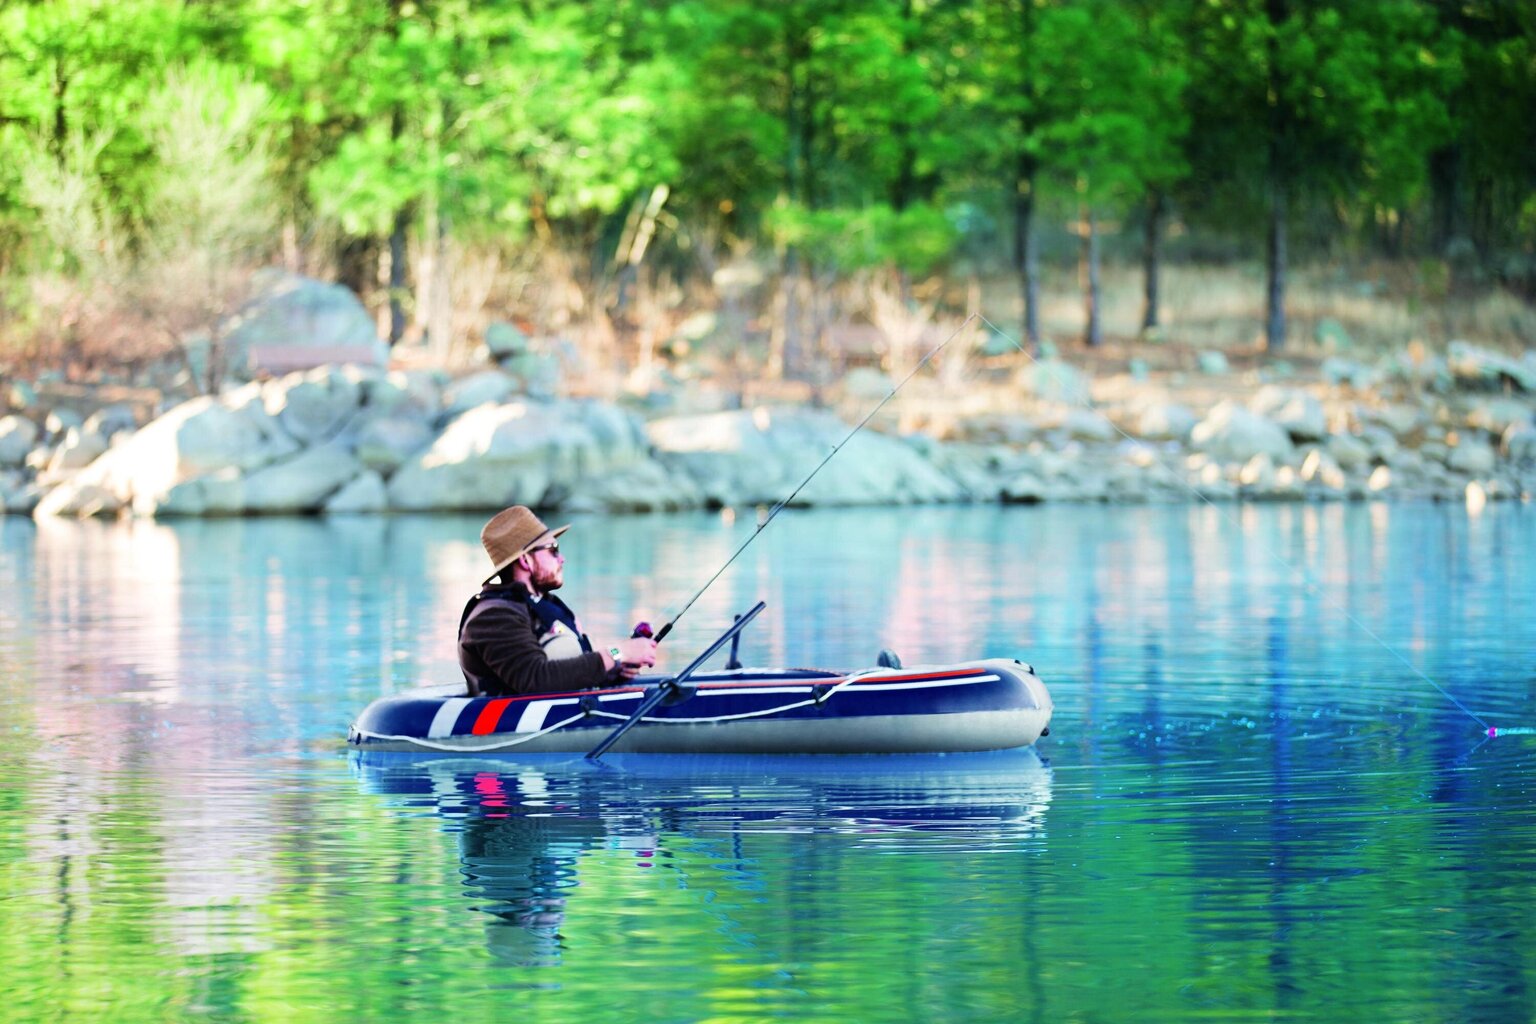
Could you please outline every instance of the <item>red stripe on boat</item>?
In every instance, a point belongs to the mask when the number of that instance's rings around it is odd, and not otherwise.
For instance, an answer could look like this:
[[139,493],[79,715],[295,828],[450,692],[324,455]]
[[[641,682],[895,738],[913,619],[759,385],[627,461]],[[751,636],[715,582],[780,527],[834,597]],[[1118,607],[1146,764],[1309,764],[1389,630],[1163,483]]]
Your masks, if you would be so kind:
[[512,699],[508,698],[498,698],[490,701],[482,708],[472,728],[472,735],[485,735],[494,732],[499,721]]

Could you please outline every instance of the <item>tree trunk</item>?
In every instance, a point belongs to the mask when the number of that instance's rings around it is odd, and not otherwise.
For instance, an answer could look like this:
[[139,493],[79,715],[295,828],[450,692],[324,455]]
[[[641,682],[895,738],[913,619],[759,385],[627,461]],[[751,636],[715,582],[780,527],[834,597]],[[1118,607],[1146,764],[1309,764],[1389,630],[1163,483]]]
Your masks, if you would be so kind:
[[409,209],[402,209],[396,212],[389,240],[388,300],[390,322],[388,342],[391,347],[398,343],[404,336],[406,324],[405,298],[408,288],[408,263],[407,232],[411,217]]
[[1038,254],[1033,228],[1038,160],[1027,150],[1027,142],[1033,137],[1035,105],[1038,100],[1029,63],[1034,42],[1034,0],[1022,0],[1019,7],[1020,22],[1019,29],[1022,90],[1026,103],[1019,120],[1019,140],[1026,144],[1019,153],[1015,185],[1014,210],[1015,225],[1014,254],[1022,291],[1024,347],[1031,356],[1038,352],[1040,339],[1039,313]]
[[1284,349],[1286,330],[1284,299],[1287,264],[1287,223],[1288,195],[1285,183],[1275,180],[1272,185],[1270,222],[1267,249],[1267,284],[1266,347],[1270,353],[1278,353]]
[[1162,221],[1165,213],[1165,197],[1161,190],[1153,189],[1149,198],[1143,241],[1144,305],[1141,327],[1143,334],[1156,330],[1160,325],[1159,287],[1160,282],[1161,236]]
[[1281,79],[1278,43],[1279,31],[1289,15],[1288,0],[1267,0],[1266,11],[1272,29],[1267,46],[1267,74],[1270,100],[1268,123],[1268,183],[1270,203],[1270,223],[1266,256],[1267,272],[1266,348],[1271,353],[1281,352],[1285,342],[1285,320],[1284,299],[1287,253],[1286,233],[1291,176],[1290,113],[1284,102],[1284,84]]
[[1023,333],[1026,350],[1032,355],[1038,351],[1040,336],[1038,305],[1038,252],[1033,230],[1034,204],[1034,161],[1026,156],[1021,163],[1014,204],[1015,226],[1014,253],[1016,270],[1019,275],[1023,302]]
[[1100,315],[1100,249],[1096,226],[1096,217],[1091,207],[1085,207],[1083,217],[1083,282],[1085,305],[1085,324],[1084,343],[1091,348],[1098,348],[1102,343],[1103,339]]

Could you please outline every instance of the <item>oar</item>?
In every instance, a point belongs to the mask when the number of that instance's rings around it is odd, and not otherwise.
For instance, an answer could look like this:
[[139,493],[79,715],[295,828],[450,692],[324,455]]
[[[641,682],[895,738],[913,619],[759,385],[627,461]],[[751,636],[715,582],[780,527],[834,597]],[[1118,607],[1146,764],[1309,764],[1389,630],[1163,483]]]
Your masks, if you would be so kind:
[[740,633],[742,629],[766,607],[765,602],[759,601],[753,608],[736,620],[730,628],[715,641],[697,658],[676,676],[663,680],[651,688],[649,693],[631,716],[611,733],[586,756],[587,760],[595,762],[620,738],[658,704],[664,700],[681,692],[681,684],[708,661],[715,653]]

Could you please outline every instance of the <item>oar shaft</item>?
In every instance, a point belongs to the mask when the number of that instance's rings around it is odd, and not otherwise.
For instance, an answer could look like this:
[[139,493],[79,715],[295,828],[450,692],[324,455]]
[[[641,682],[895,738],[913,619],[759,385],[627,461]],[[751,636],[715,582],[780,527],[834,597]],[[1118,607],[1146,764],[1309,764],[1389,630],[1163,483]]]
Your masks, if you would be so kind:
[[682,684],[726,644],[738,635],[767,605],[760,600],[754,607],[735,621],[732,626],[681,672],[655,685],[628,719],[619,726],[586,756],[587,760],[596,761],[624,735],[658,704],[669,696],[680,691]]

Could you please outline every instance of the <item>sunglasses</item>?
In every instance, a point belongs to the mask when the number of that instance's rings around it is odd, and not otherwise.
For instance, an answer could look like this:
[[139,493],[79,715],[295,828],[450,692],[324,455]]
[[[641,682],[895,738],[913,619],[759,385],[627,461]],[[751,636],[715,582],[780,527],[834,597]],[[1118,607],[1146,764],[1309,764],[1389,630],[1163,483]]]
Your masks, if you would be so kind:
[[552,543],[550,544],[537,547],[530,549],[528,553],[531,555],[543,551],[549,551],[554,557],[560,557],[559,543]]

